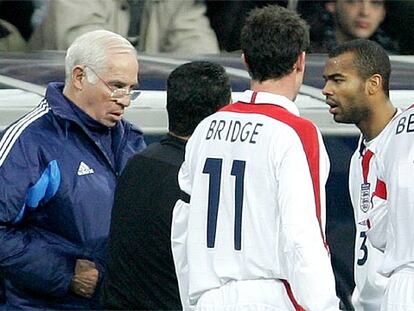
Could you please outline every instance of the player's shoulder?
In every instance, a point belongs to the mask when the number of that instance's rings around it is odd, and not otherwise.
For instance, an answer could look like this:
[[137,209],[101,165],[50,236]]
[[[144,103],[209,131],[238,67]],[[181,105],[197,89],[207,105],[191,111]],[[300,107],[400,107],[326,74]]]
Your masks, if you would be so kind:
[[380,134],[376,142],[377,147],[377,154],[391,154],[391,156],[395,156],[395,151],[393,146],[396,144],[404,143],[405,140],[409,144],[412,140],[412,135],[410,135],[414,133],[414,104],[404,110],[393,118],[383,131]]
[[399,114],[391,121],[391,125],[388,130],[388,134],[391,135],[395,135],[397,136],[401,134],[408,133],[413,133],[414,131],[414,104],[404,110]]

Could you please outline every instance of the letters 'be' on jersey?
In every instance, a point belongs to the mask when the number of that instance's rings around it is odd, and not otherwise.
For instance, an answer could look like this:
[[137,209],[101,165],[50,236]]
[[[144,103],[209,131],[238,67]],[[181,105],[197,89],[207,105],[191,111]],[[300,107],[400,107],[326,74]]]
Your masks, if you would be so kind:
[[274,279],[283,279],[288,281],[298,303],[307,310],[326,310],[328,305],[338,304],[335,295],[334,280],[324,235],[325,225],[325,184],[329,171],[329,162],[321,136],[314,124],[299,117],[297,107],[287,98],[269,93],[246,91],[241,101],[229,105],[201,122],[187,144],[185,160],[179,174],[180,188],[191,196],[187,224],[173,221],[173,230],[186,225],[187,235],[185,254],[188,266],[188,292],[191,305],[205,292],[222,285],[231,280]]

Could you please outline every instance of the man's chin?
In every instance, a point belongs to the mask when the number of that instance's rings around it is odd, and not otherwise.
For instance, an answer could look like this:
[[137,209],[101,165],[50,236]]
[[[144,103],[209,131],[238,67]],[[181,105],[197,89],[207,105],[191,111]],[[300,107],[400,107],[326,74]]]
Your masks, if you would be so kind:
[[339,115],[334,113],[333,118],[336,123],[352,124],[355,123],[350,120],[345,119]]
[[118,121],[112,120],[102,120],[100,123],[105,126],[109,128],[111,128],[115,126],[117,126],[115,125],[119,122]]

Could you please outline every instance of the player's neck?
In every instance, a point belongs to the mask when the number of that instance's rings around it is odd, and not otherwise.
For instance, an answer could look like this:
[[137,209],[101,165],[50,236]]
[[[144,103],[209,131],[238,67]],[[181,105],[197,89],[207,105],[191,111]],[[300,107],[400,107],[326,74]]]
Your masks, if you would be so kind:
[[366,140],[369,141],[373,139],[378,136],[387,125],[394,116],[397,110],[392,104],[389,99],[380,106],[376,107],[369,116],[368,118],[362,121],[357,125],[361,131]]
[[251,90],[258,92],[267,92],[287,97],[289,99],[293,102],[297,95],[297,90],[295,84],[290,76],[286,76],[283,78],[278,80],[272,79],[261,81],[251,80]]

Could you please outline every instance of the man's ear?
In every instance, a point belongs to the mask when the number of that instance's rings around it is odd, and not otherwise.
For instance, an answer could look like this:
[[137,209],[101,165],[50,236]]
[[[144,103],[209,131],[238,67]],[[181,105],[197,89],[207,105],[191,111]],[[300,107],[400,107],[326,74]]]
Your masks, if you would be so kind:
[[298,72],[303,72],[305,69],[305,57],[306,53],[305,52],[301,52],[298,57],[294,65],[294,70],[296,70]]
[[334,13],[336,12],[336,1],[330,1],[326,3],[325,2],[325,7],[326,11],[327,11],[333,14]]
[[71,75],[71,79],[72,83],[76,89],[82,90],[83,86],[84,79],[86,78],[85,75],[84,67],[83,67],[79,65],[75,65],[77,66],[73,67]]
[[374,95],[378,93],[379,92],[383,91],[383,87],[382,84],[383,84],[383,80],[382,76],[378,74],[374,74],[374,75],[367,79],[366,84],[366,90],[369,95]]
[[248,72],[249,70],[249,65],[247,61],[244,53],[242,53],[241,56],[242,61],[247,69]]

